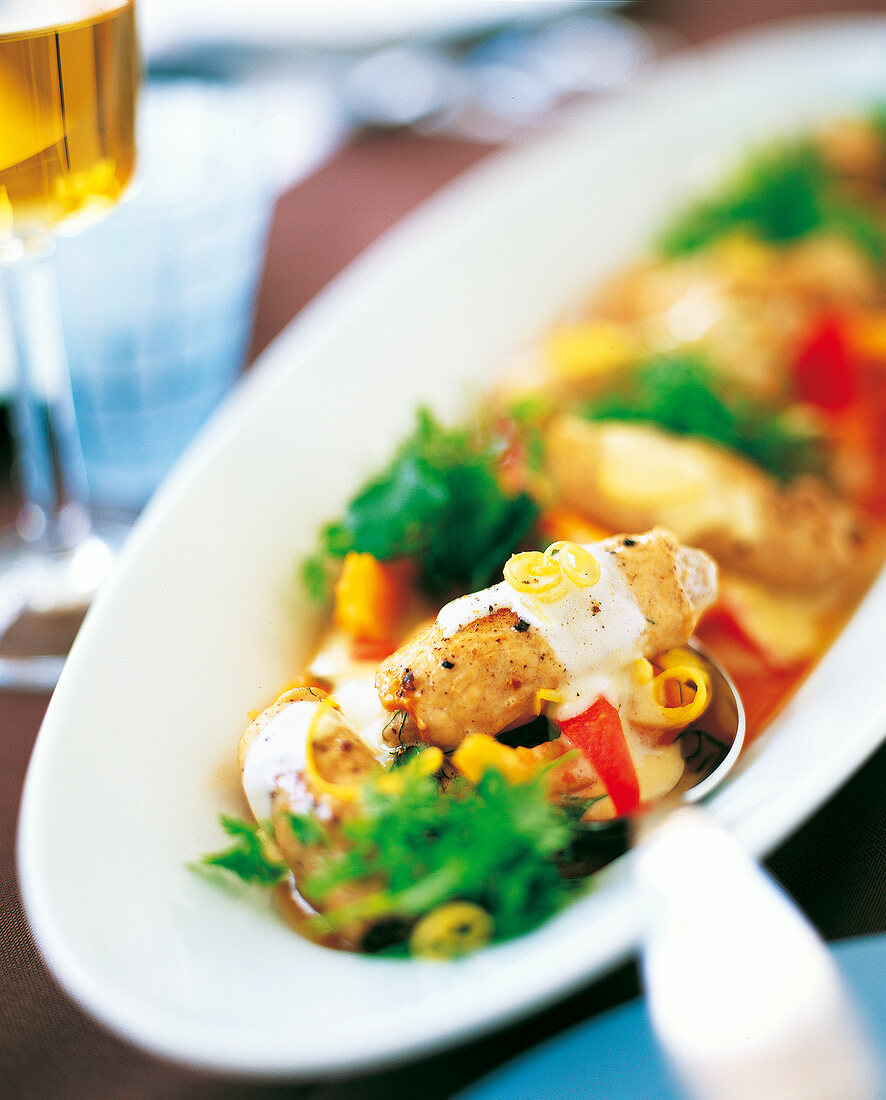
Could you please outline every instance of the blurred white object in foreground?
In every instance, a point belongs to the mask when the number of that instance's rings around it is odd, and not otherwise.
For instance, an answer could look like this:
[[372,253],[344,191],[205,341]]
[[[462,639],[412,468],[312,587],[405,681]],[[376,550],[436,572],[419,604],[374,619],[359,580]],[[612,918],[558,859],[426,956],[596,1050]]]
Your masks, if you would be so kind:
[[776,1097],[783,1100],[876,1100],[874,1064],[830,953],[798,910],[733,839],[696,809],[675,810],[637,849],[635,873],[646,911],[643,969],[651,1018],[656,1035],[691,1095],[706,1100],[747,1100],[752,1097]]

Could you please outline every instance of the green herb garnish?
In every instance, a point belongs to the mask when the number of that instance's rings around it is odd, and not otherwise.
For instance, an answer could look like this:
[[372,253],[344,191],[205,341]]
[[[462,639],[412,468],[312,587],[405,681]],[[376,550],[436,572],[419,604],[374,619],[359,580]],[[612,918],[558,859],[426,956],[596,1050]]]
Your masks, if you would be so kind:
[[804,473],[822,473],[824,469],[824,445],[820,437],[797,427],[777,408],[724,388],[700,356],[688,354],[672,354],[648,360],[626,376],[617,387],[586,405],[581,411],[588,419],[650,422],[676,433],[707,439],[745,456],[777,478],[787,480]]
[[[402,954],[415,920],[449,901],[468,901],[482,908],[493,920],[493,940],[508,939],[537,927],[575,894],[585,876],[621,854],[625,843],[618,833],[579,820],[588,803],[558,805],[547,800],[545,771],[526,783],[510,783],[493,767],[475,785],[461,779],[443,790],[437,777],[427,775],[419,762],[422,750],[410,747],[394,769],[363,786],[357,815],[331,828],[312,815],[285,813],[285,821],[299,844],[316,847],[323,857],[321,868],[298,886],[312,902],[322,903],[337,887],[372,882],[372,892],[357,891],[358,900],[312,918],[322,930],[335,930],[366,918],[372,921],[364,948]],[[230,849],[202,857],[198,865],[220,868],[248,882],[271,888],[290,874],[270,838],[273,828],[222,815],[221,825],[237,841]]]
[[[402,769],[422,751],[420,746],[416,745],[407,745],[394,752],[390,765],[392,770]],[[403,713],[405,719],[405,712],[396,712],[399,714]]]
[[226,832],[236,840],[230,848],[218,853],[208,854],[201,858],[200,864],[221,868],[248,882],[264,885],[274,885],[282,881],[289,872],[288,866],[270,849],[268,838],[270,831],[257,824],[249,823],[233,817],[222,815],[220,821]]
[[509,938],[533,928],[559,908],[576,886],[559,873],[557,855],[569,848],[573,830],[569,814],[546,799],[544,780],[541,776],[528,783],[511,784],[495,769],[488,770],[476,786],[465,783],[449,794],[441,791],[434,777],[424,776],[408,762],[396,774],[399,790],[378,782],[366,784],[360,814],[341,827],[349,845],[304,884],[308,897],[322,899],[340,885],[371,878],[383,883],[382,888],[352,905],[324,914],[323,920],[337,928],[367,915],[375,919],[403,919],[406,929],[412,920],[440,905],[455,899],[474,902],[492,915],[495,939]]
[[424,410],[419,413],[416,430],[400,447],[388,467],[353,499],[343,517],[323,530],[320,552],[305,563],[302,573],[310,592],[321,594],[329,560],[343,558],[348,551],[369,552],[381,561],[404,556],[413,558],[419,567],[421,587],[431,595],[443,595],[456,588],[471,590],[486,586],[530,528],[538,511],[536,503],[526,494],[507,495],[496,478],[497,442],[482,431],[466,428],[446,429]]
[[868,115],[869,120],[879,138],[881,146],[882,156],[886,161],[886,102],[882,102],[875,105],[870,111]]
[[314,845],[325,846],[328,842],[328,834],[321,824],[313,817],[306,816],[289,813],[287,817],[289,826],[297,840],[304,845]]
[[534,394],[515,401],[508,407],[508,413],[518,432],[524,452],[524,461],[530,471],[539,472],[544,466],[543,426],[554,410],[550,399],[542,395]]
[[747,162],[735,177],[712,197],[698,201],[677,217],[658,241],[662,252],[671,257],[693,252],[732,232],[743,231],[770,243],[783,244],[795,241],[817,231],[838,233],[849,238],[877,264],[886,263],[886,230],[873,214],[840,193],[840,188],[820,155],[809,142],[783,143],[759,154]]

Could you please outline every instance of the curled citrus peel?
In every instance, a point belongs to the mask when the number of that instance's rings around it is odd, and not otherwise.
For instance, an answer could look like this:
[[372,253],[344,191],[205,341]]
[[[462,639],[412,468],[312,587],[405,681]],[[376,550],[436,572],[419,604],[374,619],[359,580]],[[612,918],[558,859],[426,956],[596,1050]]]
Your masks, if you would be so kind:
[[551,602],[560,598],[566,593],[569,583],[583,589],[595,584],[600,578],[599,564],[589,550],[580,544],[568,541],[558,541],[550,545],[544,552],[529,551],[513,555],[504,566],[504,579],[520,594],[532,596],[541,602]]
[[338,800],[348,802],[355,800],[360,795],[361,784],[341,784],[328,781],[318,771],[314,749],[314,741],[324,717],[332,710],[340,711],[340,707],[331,696],[326,696],[318,705],[307,730],[305,744],[305,772],[313,788]]
[[[687,725],[696,720],[706,710],[710,697],[710,688],[708,679],[701,672],[697,666],[681,665],[674,665],[664,669],[652,681],[653,698],[666,714],[669,724]],[[669,696],[669,687],[672,684],[676,685],[680,701],[677,705],[671,704]]]

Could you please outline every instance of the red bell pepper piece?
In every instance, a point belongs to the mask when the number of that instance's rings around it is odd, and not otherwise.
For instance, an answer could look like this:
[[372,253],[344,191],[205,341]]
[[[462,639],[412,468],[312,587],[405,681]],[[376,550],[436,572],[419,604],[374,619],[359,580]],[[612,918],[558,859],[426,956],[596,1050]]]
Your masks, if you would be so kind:
[[560,729],[576,746],[589,761],[605,786],[618,815],[628,814],[636,810],[640,803],[639,782],[623,731],[618,711],[601,695],[588,709],[581,714],[558,722]]
[[798,399],[833,412],[845,409],[856,399],[858,388],[858,363],[845,319],[837,314],[822,314],[799,347],[794,362],[794,378]]
[[371,661],[380,662],[393,653],[398,647],[395,641],[387,639],[378,639],[358,638],[353,641],[351,647],[351,656],[356,661]]

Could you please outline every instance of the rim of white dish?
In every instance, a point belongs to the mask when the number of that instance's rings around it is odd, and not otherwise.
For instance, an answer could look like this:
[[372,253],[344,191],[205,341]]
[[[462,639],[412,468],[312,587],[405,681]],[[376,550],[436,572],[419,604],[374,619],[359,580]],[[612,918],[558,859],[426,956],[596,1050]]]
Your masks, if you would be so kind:
[[[591,954],[576,966],[549,953],[539,956],[552,965],[541,975],[512,974],[480,1004],[465,1005],[456,991],[408,1020],[409,1036],[393,1034],[383,1021],[366,1020],[362,1038],[346,1052],[303,1051],[298,1055],[278,1042],[245,1050],[217,1040],[205,1026],[189,1030],[141,1001],[137,992],[123,998],[110,992],[69,945],[60,917],[47,900],[39,863],[38,837],[46,808],[48,766],[57,741],[64,733],[64,711],[79,677],[90,675],[86,665],[93,639],[102,629],[102,616],[145,547],[149,546],[181,492],[196,479],[229,437],[272,394],[282,376],[301,368],[336,326],[361,314],[415,262],[413,235],[422,237],[424,261],[442,246],[457,218],[467,234],[476,219],[476,205],[522,171],[524,187],[539,169],[535,144],[483,162],[408,218],[342,274],[266,352],[256,370],[198,440],[142,518],[123,557],[117,579],[101,597],[87,619],[50,705],[29,767],[21,809],[18,849],[22,895],[37,943],[58,979],[88,1011],[121,1035],[160,1056],[220,1072],[291,1078],[369,1070],[428,1054],[503,1025],[555,1001],[624,958],[635,941],[638,925],[626,883],[618,870],[607,876],[609,939],[605,960]],[[700,78],[716,79],[720,67],[737,69],[763,57],[790,56],[822,46],[823,35],[831,51],[886,30],[886,18],[837,17],[751,32],[668,62],[624,98],[594,107],[579,122],[596,135],[615,137],[622,125],[637,117],[650,98],[666,101]],[[886,704],[845,737],[841,756],[807,772],[799,783],[786,786],[763,814],[738,783],[717,794],[710,805],[756,856],[763,854],[788,835],[874,751],[886,730]],[[532,937],[545,938],[554,926],[573,925],[580,902]],[[822,666],[838,667],[849,645],[844,635],[827,655]],[[886,600],[886,576],[882,576],[861,610]],[[554,149],[574,139],[572,127],[539,145]],[[513,944],[484,953],[485,957],[519,958]],[[465,960],[461,973],[486,970],[482,961]]]

